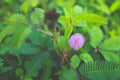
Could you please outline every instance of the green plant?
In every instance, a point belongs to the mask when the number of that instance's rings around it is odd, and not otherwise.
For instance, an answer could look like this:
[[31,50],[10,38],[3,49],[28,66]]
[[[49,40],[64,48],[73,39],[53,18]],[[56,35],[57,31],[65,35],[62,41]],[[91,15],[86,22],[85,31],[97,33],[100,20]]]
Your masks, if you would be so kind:
[[113,62],[99,61],[93,61],[95,62],[90,62],[86,64],[81,64],[81,65],[79,69],[79,71],[83,77],[88,79],[91,80],[119,80],[120,78],[120,74],[119,76],[120,72],[120,63]]
[[[3,0],[3,3],[1,0],[0,6],[2,6],[0,12],[1,20],[5,22],[0,22],[0,78],[3,80],[98,80],[115,80],[119,79],[120,69],[120,42],[119,13],[120,15],[119,8],[119,0],[112,1],[114,0],[88,0],[90,1],[84,0],[70,0],[72,1],[66,0],[47,0],[43,1],[39,0],[32,1],[34,0]],[[9,5],[3,5],[7,3]],[[74,34],[78,34],[75,37]]]

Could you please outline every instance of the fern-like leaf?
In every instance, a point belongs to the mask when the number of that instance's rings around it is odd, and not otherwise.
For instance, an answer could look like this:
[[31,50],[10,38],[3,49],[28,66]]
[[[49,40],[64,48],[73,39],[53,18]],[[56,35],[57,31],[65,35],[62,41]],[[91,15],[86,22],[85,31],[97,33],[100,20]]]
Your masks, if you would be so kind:
[[27,26],[25,25],[29,26],[28,21],[25,17],[24,15],[20,14],[15,14],[13,15],[7,20],[8,24],[8,26],[3,29],[0,33],[0,43],[2,41],[4,37],[14,32],[16,29],[17,27],[17,29],[21,27],[22,26]]
[[89,80],[120,80],[120,63],[111,62],[101,61],[97,61],[93,62],[90,62],[86,64],[82,64],[79,69],[80,74],[85,78]]
[[26,19],[24,15],[20,14],[15,14],[11,16],[7,21],[8,23],[13,24],[23,24],[27,25],[28,24],[28,20]]
[[31,20],[33,24],[42,24],[44,19],[44,10],[43,10],[39,8],[35,8],[31,15]]

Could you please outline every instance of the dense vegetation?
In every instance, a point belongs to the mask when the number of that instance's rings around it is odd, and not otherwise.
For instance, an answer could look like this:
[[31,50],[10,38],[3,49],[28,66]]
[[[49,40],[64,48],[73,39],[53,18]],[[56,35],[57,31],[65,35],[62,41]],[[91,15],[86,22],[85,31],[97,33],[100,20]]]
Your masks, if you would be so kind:
[[120,14],[120,0],[1,0],[0,3],[0,61],[0,80],[120,80]]

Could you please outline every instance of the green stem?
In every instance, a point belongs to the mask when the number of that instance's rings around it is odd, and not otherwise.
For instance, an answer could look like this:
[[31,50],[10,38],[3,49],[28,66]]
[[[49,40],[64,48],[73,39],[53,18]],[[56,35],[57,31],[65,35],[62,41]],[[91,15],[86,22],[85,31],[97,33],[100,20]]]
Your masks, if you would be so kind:
[[41,29],[37,29],[38,31],[49,36],[53,37],[53,34],[51,33],[46,32]]

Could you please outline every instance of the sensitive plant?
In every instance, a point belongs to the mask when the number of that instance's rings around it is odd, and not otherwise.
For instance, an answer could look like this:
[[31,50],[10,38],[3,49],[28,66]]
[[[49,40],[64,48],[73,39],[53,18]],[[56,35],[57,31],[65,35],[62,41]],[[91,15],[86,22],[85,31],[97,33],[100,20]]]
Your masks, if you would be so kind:
[[[0,73],[2,76],[3,80],[8,80],[8,79],[4,77],[4,74],[11,74],[12,76],[13,77],[9,76],[7,77],[11,79],[28,80],[38,80],[36,79],[45,80],[97,80],[95,79],[102,80],[119,80],[120,78],[119,73],[120,75],[120,58],[119,54],[120,48],[120,40],[119,42],[120,37],[118,35],[114,36],[111,32],[109,37],[109,35],[107,35],[107,22],[106,18],[102,17],[99,15],[92,13],[85,12],[79,5],[75,5],[74,7],[70,7],[74,4],[75,4],[75,0],[72,0],[70,4],[69,1],[64,2],[63,0],[59,0],[52,3],[56,3],[57,9],[50,9],[49,11],[45,10],[45,6],[44,9],[40,8],[35,8],[31,13],[30,17],[26,19],[25,15],[21,14],[16,14],[12,15],[9,19],[6,20],[7,24],[7,26],[1,30],[0,35],[1,48],[0,55],[2,56],[0,59]],[[22,11],[26,14],[30,7]],[[39,1],[35,3],[37,4],[31,4],[31,6],[35,7],[39,2]],[[26,5],[28,1],[26,0],[22,6],[22,10],[25,4]],[[111,14],[108,12],[102,11],[107,14]],[[62,9],[61,11],[59,8],[60,6]],[[5,61],[9,59],[9,62]]]

